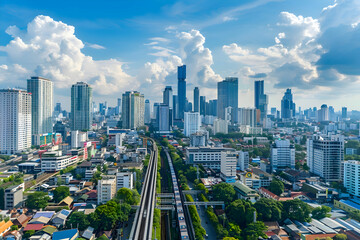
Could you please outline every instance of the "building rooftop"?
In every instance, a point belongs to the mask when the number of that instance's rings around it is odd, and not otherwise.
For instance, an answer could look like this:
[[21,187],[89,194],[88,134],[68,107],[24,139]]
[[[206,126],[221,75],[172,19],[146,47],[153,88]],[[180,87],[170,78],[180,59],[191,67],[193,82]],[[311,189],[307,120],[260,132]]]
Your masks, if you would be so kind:
[[69,229],[71,230],[66,230],[55,232],[54,231],[52,239],[55,240],[66,240],[71,239],[76,235],[78,234],[78,230],[76,229]]

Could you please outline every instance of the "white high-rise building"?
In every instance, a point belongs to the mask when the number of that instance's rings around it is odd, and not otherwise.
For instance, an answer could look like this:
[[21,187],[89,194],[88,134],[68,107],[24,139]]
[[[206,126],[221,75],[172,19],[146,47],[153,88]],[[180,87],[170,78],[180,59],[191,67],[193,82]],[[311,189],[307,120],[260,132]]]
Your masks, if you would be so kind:
[[214,120],[213,124],[213,128],[214,134],[218,133],[222,133],[226,134],[228,133],[228,129],[229,121],[221,119],[217,118],[219,119]]
[[255,108],[239,108],[238,111],[238,123],[240,126],[243,125],[247,125],[251,127],[255,127],[256,125],[256,116],[257,118],[256,112],[257,112]]
[[31,147],[31,94],[26,91],[22,90],[12,89],[2,89],[0,92],[0,153],[5,154],[13,154],[17,152],[26,150]]
[[344,186],[349,194],[359,197],[360,197],[360,161],[356,160],[349,160],[351,161],[346,161],[343,163],[344,169],[344,173],[343,180]]
[[231,152],[223,151],[225,152],[221,152],[221,160],[220,169],[221,173],[220,175],[222,179],[226,182],[235,182],[236,174],[237,156],[236,152]]
[[32,77],[27,80],[27,90],[32,96],[32,108],[31,112],[32,116],[32,134],[35,135],[53,132],[52,120],[53,108],[53,82],[48,79],[40,77]]
[[133,184],[134,180],[134,173],[130,172],[120,172],[116,173],[116,191],[117,191],[122,188],[134,189],[132,188],[134,188]]
[[92,88],[87,83],[81,82],[72,85],[71,92],[71,130],[90,130],[92,123],[92,113],[91,109],[92,103]]
[[190,137],[191,134],[195,133],[200,130],[201,124],[201,120],[200,113],[198,112],[185,112],[184,115],[184,132],[185,136]]
[[272,168],[273,171],[278,169],[279,168],[284,168],[288,167],[294,169],[295,167],[295,150],[294,145],[290,144],[290,140],[284,139],[286,140],[275,140],[275,142],[271,147],[271,156],[270,156]]
[[326,181],[339,181],[341,178],[341,164],[344,159],[344,140],[343,136],[339,135],[322,136],[318,135],[314,135],[312,138],[307,140],[307,164],[309,167],[311,172],[322,177]]
[[106,203],[107,202],[114,198],[116,193],[116,177],[114,176],[104,176],[104,178],[100,180],[98,180],[97,193],[97,198],[98,204]]
[[237,152],[237,165],[241,171],[244,171],[249,168],[249,152],[246,152],[241,151]]
[[149,124],[151,121],[151,116],[150,105],[150,101],[151,100],[147,99],[145,101],[145,108],[144,112],[145,110],[144,122],[145,124]]

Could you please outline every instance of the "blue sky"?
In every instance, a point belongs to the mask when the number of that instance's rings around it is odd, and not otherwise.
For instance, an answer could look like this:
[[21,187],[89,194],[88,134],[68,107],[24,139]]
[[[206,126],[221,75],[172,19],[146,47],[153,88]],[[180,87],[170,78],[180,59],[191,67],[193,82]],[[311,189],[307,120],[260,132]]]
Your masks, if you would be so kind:
[[[309,0],[301,1],[292,0],[274,1],[269,0],[247,1],[49,1],[31,1],[1,0],[0,8],[0,87],[25,86],[26,77],[37,74],[50,78],[56,83],[56,100],[65,104],[69,102],[69,86],[76,81],[86,81],[94,86],[94,101],[108,100],[111,104],[115,104],[115,99],[123,92],[130,89],[144,92],[145,96],[153,101],[160,101],[161,91],[165,85],[172,85],[176,91],[176,65],[187,64],[189,69],[188,82],[188,96],[191,101],[193,86],[200,86],[201,95],[206,95],[208,99],[213,99],[216,94],[216,82],[227,76],[239,76],[239,106],[253,106],[253,75],[261,73],[265,78],[267,92],[270,98],[270,106],[279,106],[281,98],[287,87],[291,87],[295,94],[294,98],[298,106],[306,107],[319,106],[324,102],[338,109],[345,105],[352,109],[356,108],[359,74],[356,65],[359,61],[359,55],[354,55],[360,48],[354,43],[359,35],[360,9],[358,1]],[[353,98],[346,97],[348,93],[353,93]],[[335,33],[341,31],[343,38]]]

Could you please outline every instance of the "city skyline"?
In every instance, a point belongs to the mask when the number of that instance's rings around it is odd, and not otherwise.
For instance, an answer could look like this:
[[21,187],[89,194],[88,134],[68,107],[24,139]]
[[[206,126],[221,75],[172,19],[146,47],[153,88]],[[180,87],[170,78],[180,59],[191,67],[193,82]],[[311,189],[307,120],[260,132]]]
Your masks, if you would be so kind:
[[[246,1],[241,4],[231,1],[223,5],[217,13],[213,11],[219,7],[216,3],[206,5],[202,2],[190,4],[185,1],[165,4],[157,3],[151,8],[138,9],[132,4],[128,4],[129,10],[122,18],[115,16],[110,6],[101,6],[110,13],[106,17],[99,12],[90,17],[92,10],[87,13],[77,14],[76,9],[83,7],[80,3],[74,7],[74,11],[64,12],[50,3],[27,4],[22,1],[1,3],[0,48],[0,88],[20,86],[26,88],[26,80],[32,76],[39,76],[51,79],[54,83],[54,102],[61,102],[69,111],[70,95],[68,89],[78,81],[87,82],[94,88],[94,101],[107,100],[111,106],[116,104],[116,98],[129,90],[141,92],[153,102],[161,102],[160,92],[168,85],[173,87],[173,92],[177,92],[177,66],[187,65],[187,98],[192,101],[194,87],[198,87],[207,100],[216,95],[216,83],[228,77],[239,77],[239,107],[253,107],[253,80],[264,80],[266,93],[269,97],[269,107],[275,106],[280,109],[282,92],[291,87],[294,97],[294,101],[304,109],[315,106],[319,107],[324,103],[337,109],[346,106],[351,110],[356,109],[357,95],[350,99],[344,95],[358,92],[359,73],[356,66],[358,61],[356,51],[356,44],[349,46],[345,43],[352,40],[350,35],[358,33],[360,17],[350,11],[360,8],[356,1],[323,1],[309,4],[286,1],[259,1]],[[343,38],[339,39],[332,33],[342,28]],[[121,36],[122,32],[130,29],[126,40]],[[58,47],[54,49],[46,44],[46,40]],[[149,22],[145,22],[157,13],[160,15]],[[198,13],[204,17],[202,21],[195,17]],[[65,39],[68,46],[64,47],[60,42]],[[148,29],[149,24],[153,24],[154,29]],[[61,37],[50,37],[54,33]],[[99,31],[103,33],[102,37],[98,35]],[[115,10],[118,5],[113,2]]]

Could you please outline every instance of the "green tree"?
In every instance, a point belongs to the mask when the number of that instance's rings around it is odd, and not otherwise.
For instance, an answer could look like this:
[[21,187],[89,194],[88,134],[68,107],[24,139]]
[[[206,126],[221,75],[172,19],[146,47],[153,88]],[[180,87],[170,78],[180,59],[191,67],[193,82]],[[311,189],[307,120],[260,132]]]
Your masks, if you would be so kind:
[[213,197],[215,201],[223,201],[227,204],[231,202],[232,202],[235,197],[236,193],[232,185],[231,185],[227,183],[220,183],[218,184],[217,184],[212,187],[213,193]]
[[316,219],[318,220],[326,217],[330,217],[332,215],[328,213],[331,212],[331,208],[327,206],[322,205],[321,207],[317,207],[312,210],[312,218]]
[[241,230],[239,226],[239,225],[229,222],[228,225],[228,230],[229,236],[234,238],[239,239],[241,238]]
[[336,234],[333,238],[333,240],[347,240],[348,239],[346,235],[344,234]]
[[35,235],[35,230],[30,230],[26,231],[23,235],[23,239],[29,239],[34,233]]
[[65,186],[60,186],[56,188],[55,189],[53,192],[55,202],[59,202],[68,196],[70,196],[70,194],[69,187]]
[[93,183],[97,184],[99,179],[100,181],[102,179],[102,175],[101,177],[102,173],[100,171],[96,171],[93,176],[91,180]]
[[33,193],[28,195],[28,197],[25,202],[26,207],[27,207],[31,209],[35,209],[37,210],[45,208],[48,204],[48,201],[50,201],[50,198],[47,193],[43,192],[35,192]]
[[282,208],[282,203],[278,201],[272,199],[264,198],[259,199],[254,205],[255,208],[257,212],[259,220],[266,221],[279,221],[281,220]]
[[67,228],[77,228],[81,231],[85,230],[90,224],[89,220],[87,215],[84,214],[84,212],[73,212],[70,216],[66,223]]
[[227,237],[223,238],[223,240],[238,240],[238,238],[230,237]]
[[18,225],[12,225],[11,227],[11,231],[18,230]]
[[269,188],[270,191],[275,194],[279,196],[284,192],[284,184],[279,180],[275,178],[271,181]]
[[234,201],[226,208],[226,213],[229,220],[237,224],[242,228],[243,228],[248,224],[254,221],[254,213],[256,210],[252,205],[250,202],[241,200],[242,199],[238,199]]
[[109,240],[107,236],[104,234],[99,237],[95,239],[97,240]]
[[120,188],[117,193],[116,198],[120,200],[124,203],[126,203],[130,205],[137,205],[140,201],[140,196],[138,192],[136,190],[132,189],[124,188]]
[[283,202],[283,210],[282,214],[283,218],[284,219],[288,218],[292,220],[297,220],[301,222],[310,222],[311,220],[310,214],[311,212],[311,207],[306,203],[298,199],[293,199],[295,200],[290,200]]
[[263,232],[267,230],[267,228],[264,223],[265,222],[258,221],[257,222],[248,224],[246,228],[243,231],[243,233],[244,239],[249,240],[256,240],[260,237],[264,238],[265,240],[267,237],[267,235]]
[[200,190],[204,192],[206,195],[208,192],[208,190],[203,183],[198,183],[195,187],[196,190]]

